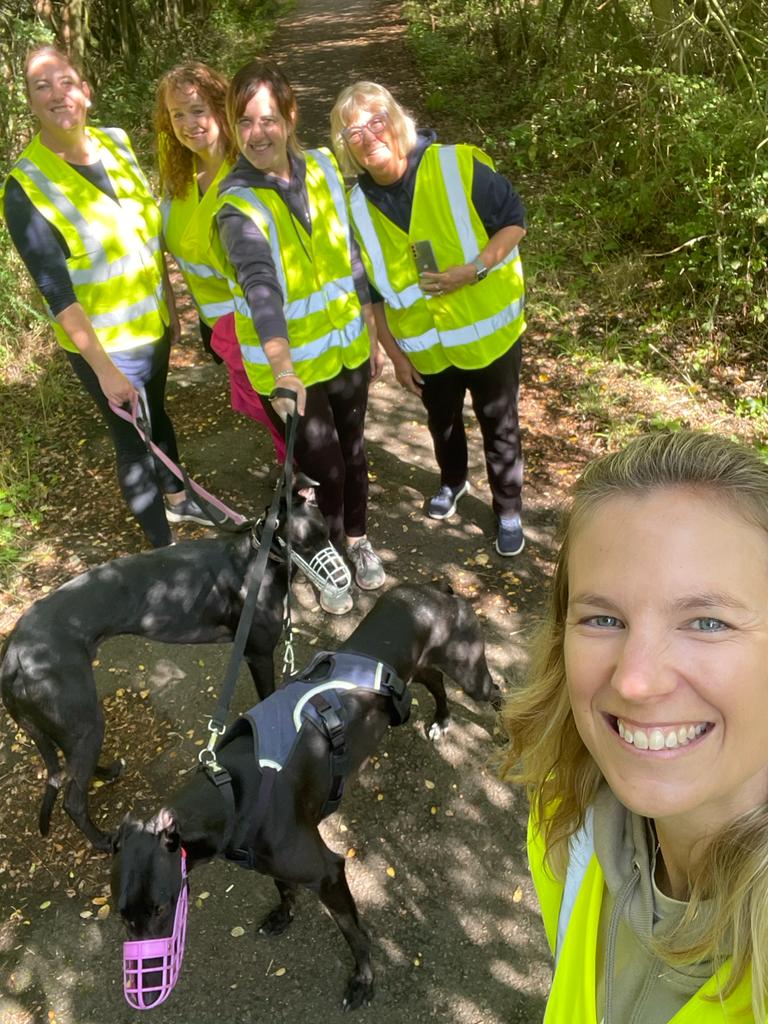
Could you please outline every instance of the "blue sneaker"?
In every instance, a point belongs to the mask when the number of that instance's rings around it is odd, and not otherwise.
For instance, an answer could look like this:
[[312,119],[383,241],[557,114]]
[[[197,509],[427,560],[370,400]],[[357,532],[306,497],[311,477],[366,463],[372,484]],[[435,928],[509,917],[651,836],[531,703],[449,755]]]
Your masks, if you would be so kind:
[[437,493],[427,502],[427,515],[431,518],[440,520],[451,517],[455,513],[458,500],[469,491],[469,483],[466,481],[456,489],[446,485],[442,485]]
[[526,545],[521,520],[518,515],[507,520],[500,519],[495,544],[495,551],[506,558],[520,554]]

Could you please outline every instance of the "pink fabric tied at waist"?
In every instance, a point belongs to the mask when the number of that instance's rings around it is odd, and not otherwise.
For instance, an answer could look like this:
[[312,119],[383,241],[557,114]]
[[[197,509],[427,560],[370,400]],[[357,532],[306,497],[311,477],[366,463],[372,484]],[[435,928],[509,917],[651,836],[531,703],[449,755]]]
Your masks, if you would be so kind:
[[234,314],[230,313],[219,318],[215,325],[211,341],[211,347],[223,360],[227,367],[230,383],[230,400],[233,409],[266,426],[272,437],[278,462],[283,463],[285,459],[285,441],[265,412],[261,396],[253,390],[244,367],[240,349],[235,330]]

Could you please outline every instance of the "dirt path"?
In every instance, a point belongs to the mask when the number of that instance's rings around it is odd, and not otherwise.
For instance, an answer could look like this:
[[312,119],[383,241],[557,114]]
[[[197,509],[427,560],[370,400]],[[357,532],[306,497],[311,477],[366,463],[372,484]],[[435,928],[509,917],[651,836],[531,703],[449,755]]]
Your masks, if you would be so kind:
[[[541,1019],[549,966],[524,860],[524,808],[521,796],[498,783],[485,765],[494,748],[493,716],[455,693],[455,730],[437,747],[427,744],[422,727],[432,708],[422,691],[411,723],[393,732],[323,831],[330,846],[349,856],[349,882],[374,938],[378,996],[363,1018],[370,1024],[441,1021],[451,1024],[506,1024]],[[438,482],[420,404],[398,388],[390,371],[372,390],[367,433],[372,476],[369,532],[384,559],[391,583],[443,576],[473,601],[485,625],[491,667],[502,685],[511,686],[524,658],[521,642],[541,609],[552,558],[554,508],[589,447],[560,406],[568,371],[541,353],[526,361],[522,407],[527,458],[526,551],[516,560],[501,560],[490,549],[493,524],[477,429],[470,421],[472,494],[448,524],[425,520],[421,506]],[[120,993],[120,928],[103,906],[109,862],[91,853],[57,808],[49,841],[36,835],[39,760],[7,727],[0,743],[0,1019],[9,1024],[114,1024],[135,1019]],[[271,881],[219,862],[194,872],[185,968],[175,993],[152,1017],[153,1022],[335,1022],[350,962],[346,945],[313,896],[304,895],[291,931],[273,943],[254,935],[254,927],[275,902]],[[129,764],[123,781],[92,796],[97,819],[112,827],[129,808],[148,815],[193,763],[226,661],[227,649],[170,647],[121,638],[103,645],[96,670],[108,720],[107,749],[123,752]],[[382,80],[419,112],[419,83],[404,46],[397,3],[303,0],[280,29],[271,52],[300,87],[302,136],[309,145],[325,142],[328,111],[339,88],[360,76]],[[59,481],[35,538],[39,557],[20,582],[8,613],[86,566],[141,547],[141,540],[116,497],[110,449],[87,409],[73,421],[52,425],[58,441],[46,470]],[[265,506],[272,467],[268,437],[229,410],[224,375],[202,358],[191,328],[175,358],[168,399],[190,472],[235,506],[249,512]],[[348,633],[374,599],[361,593],[353,614],[338,621],[319,612],[311,587],[298,586],[299,662]],[[235,710],[252,704],[250,683],[240,678]],[[84,500],[83,481],[107,502]]]

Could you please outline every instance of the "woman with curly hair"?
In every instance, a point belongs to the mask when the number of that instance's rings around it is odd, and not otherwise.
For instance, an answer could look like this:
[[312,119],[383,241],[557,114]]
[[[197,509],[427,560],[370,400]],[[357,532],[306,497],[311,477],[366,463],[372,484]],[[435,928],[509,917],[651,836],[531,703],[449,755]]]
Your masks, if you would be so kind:
[[234,330],[234,307],[228,281],[211,259],[211,229],[219,184],[231,170],[233,144],[226,116],[225,103],[228,81],[219,73],[201,62],[190,62],[175,67],[162,76],[156,89],[155,123],[162,202],[164,245],[177,262],[197,309],[201,336],[205,350],[217,361],[225,361],[229,370],[232,408],[269,427],[279,461],[284,459],[284,440],[272,425],[258,396],[248,384]]
[[544,1021],[615,1024],[765,1020],[768,982],[768,747],[762,714],[768,693],[768,466],[755,451],[721,437],[694,432],[648,434],[590,464],[576,484],[557,563],[549,611],[538,638],[527,683],[506,702],[503,718],[510,740],[502,773],[527,786],[531,802],[528,842],[530,865],[556,967]]

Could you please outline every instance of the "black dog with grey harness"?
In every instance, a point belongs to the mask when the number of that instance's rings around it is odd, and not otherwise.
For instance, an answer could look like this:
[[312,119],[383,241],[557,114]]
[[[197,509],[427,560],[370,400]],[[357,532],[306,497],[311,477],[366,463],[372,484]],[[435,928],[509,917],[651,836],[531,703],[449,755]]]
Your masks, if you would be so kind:
[[470,697],[498,705],[499,691],[488,672],[481,629],[470,605],[447,589],[405,584],[386,592],[335,654],[320,653],[302,675],[240,719],[215,749],[216,770],[200,771],[146,824],[127,817],[116,836],[111,895],[132,940],[170,935],[179,889],[181,848],[186,852],[187,870],[217,855],[274,877],[281,903],[264,919],[260,931],[276,936],[291,923],[298,885],[314,890],[329,911],[351,947],[356,966],[346,988],[343,1006],[349,1010],[368,1003],[374,994],[369,936],[362,924],[345,876],[345,859],[327,848],[318,829],[319,822],[338,805],[345,779],[372,755],[390,725],[406,720],[411,699],[405,684],[421,681],[436,698],[436,715],[428,731],[433,739],[450,725],[442,672],[458,682]]

